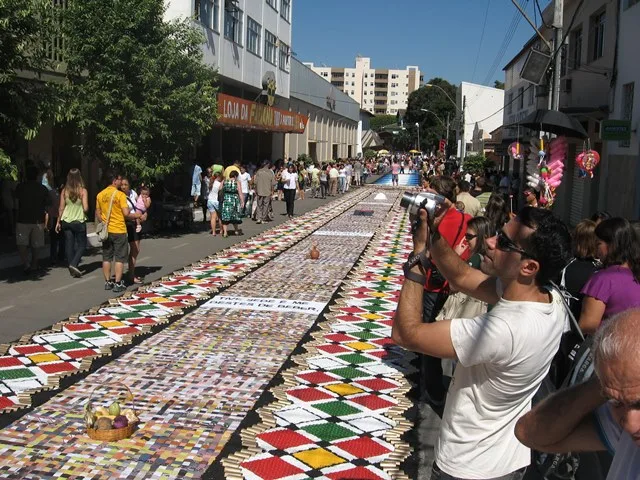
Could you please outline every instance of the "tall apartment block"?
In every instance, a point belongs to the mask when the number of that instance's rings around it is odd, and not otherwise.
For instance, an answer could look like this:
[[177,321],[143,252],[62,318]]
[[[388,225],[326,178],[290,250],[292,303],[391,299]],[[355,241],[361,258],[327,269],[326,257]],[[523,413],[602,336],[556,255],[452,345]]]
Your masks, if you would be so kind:
[[375,114],[395,114],[402,110],[406,110],[409,94],[418,89],[424,81],[418,66],[408,66],[404,69],[375,69],[371,67],[371,59],[367,57],[356,57],[354,68],[316,66],[312,63],[305,63],[308,67],[331,83],[339,90],[347,94],[359,103],[361,108]]

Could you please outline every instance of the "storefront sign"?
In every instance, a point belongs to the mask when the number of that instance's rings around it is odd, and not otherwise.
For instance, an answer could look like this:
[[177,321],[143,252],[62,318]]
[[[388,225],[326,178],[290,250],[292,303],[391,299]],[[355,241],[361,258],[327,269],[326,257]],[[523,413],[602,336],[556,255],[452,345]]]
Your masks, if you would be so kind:
[[323,302],[305,301],[299,301],[286,299],[274,298],[245,297],[233,296],[216,296],[201,306],[204,309],[210,309],[215,308],[266,311],[287,312],[299,313],[315,315],[319,315],[327,304]]
[[601,139],[605,141],[623,141],[630,140],[631,136],[631,122],[627,120],[603,120],[601,123]]
[[308,119],[307,116],[243,99],[225,94],[218,94],[218,117],[217,124],[278,132],[291,133],[304,133]]

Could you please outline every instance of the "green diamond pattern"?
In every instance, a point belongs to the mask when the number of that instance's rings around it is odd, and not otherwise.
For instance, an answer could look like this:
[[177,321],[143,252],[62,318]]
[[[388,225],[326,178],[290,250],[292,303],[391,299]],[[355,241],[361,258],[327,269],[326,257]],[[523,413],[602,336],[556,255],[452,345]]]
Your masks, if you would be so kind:
[[125,313],[118,313],[114,315],[119,319],[124,320],[134,318],[139,318],[140,314],[137,312],[129,312]]
[[357,323],[354,325],[365,329],[374,330],[376,329],[387,328],[386,326],[377,324],[378,323],[370,322],[360,322],[362,323]]
[[155,305],[149,304],[145,305],[135,305],[131,307],[137,311],[142,311],[153,310],[159,308]]
[[336,424],[330,423],[322,423],[324,424],[309,425],[301,428],[305,431],[319,438],[324,441],[331,442],[354,436],[354,432],[346,428]]
[[358,353],[354,353],[350,354],[340,355],[336,357],[342,360],[346,361],[352,364],[357,364],[370,363],[376,360],[368,358]]
[[350,332],[349,335],[356,337],[363,340],[378,339],[383,337],[380,336],[370,332],[366,332],[362,331],[364,332]]
[[36,376],[30,369],[26,368],[18,368],[14,369],[4,369],[0,370],[0,380],[15,380],[27,378],[32,378]]
[[107,335],[100,331],[87,331],[85,332],[76,332],[75,335],[82,338],[92,338],[103,337],[107,336]]
[[86,346],[78,342],[72,341],[68,342],[64,342],[52,344],[52,345],[56,350],[61,351],[69,350],[74,349],[82,349],[87,348]]
[[324,412],[333,416],[339,417],[344,416],[356,414],[362,411],[342,401],[332,401],[326,403],[314,404],[313,407]]
[[350,379],[361,378],[370,376],[370,375],[362,371],[352,367],[337,368],[339,369],[330,370],[329,373],[337,375],[343,378]]

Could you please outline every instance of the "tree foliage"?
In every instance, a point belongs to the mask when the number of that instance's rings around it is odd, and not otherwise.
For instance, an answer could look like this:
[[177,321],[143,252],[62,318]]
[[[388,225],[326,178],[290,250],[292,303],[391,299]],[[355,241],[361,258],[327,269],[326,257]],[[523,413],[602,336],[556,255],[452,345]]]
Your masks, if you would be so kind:
[[504,82],[498,81],[500,80],[495,80],[494,83],[494,88],[503,90],[505,89],[505,85]]
[[490,166],[490,161],[485,156],[481,154],[471,155],[466,158],[463,164],[463,168],[465,172],[469,172],[473,175],[483,175],[486,168]]
[[151,179],[175,171],[215,122],[217,112],[216,103],[215,72],[203,64],[201,45],[205,38],[185,20],[165,23],[163,19],[164,6],[162,0],[84,0],[71,2],[64,21],[64,32],[70,49],[66,53],[68,86],[65,91],[70,115],[85,137],[83,148],[87,154],[123,171],[143,179]]
[[[424,86],[413,92],[409,95],[405,119],[405,126],[415,128],[415,122],[420,124],[420,151],[427,151],[437,149],[439,140],[446,138],[446,128],[447,118],[449,118],[449,140],[448,151],[452,152],[455,146],[455,133],[458,120],[457,109],[451,100],[456,100],[456,87],[445,80],[440,78],[434,78],[426,82],[431,85],[436,85],[441,88]],[[451,99],[450,101],[440,88],[446,92]],[[430,111],[425,113],[422,109]]]
[[34,137],[42,123],[56,111],[56,99],[54,86],[40,80],[38,73],[50,66],[47,54],[49,46],[43,39],[48,37],[42,32],[51,32],[53,24],[53,13],[51,0],[0,0],[0,177],[17,177],[17,169],[12,159],[20,141]]
[[397,115],[376,115],[370,119],[370,126],[371,130],[378,132],[385,126],[391,125],[395,125],[397,122]]
[[375,150],[371,149],[366,149],[363,154],[366,159],[370,159],[375,158],[377,154]]

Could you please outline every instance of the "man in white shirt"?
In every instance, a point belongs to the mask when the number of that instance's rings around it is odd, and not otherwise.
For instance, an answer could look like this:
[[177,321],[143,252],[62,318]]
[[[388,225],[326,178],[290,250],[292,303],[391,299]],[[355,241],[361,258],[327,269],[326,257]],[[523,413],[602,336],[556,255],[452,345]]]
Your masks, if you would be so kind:
[[637,353],[640,348],[640,309],[630,309],[610,318],[599,328],[594,337],[592,348],[596,375],[586,382],[560,391],[546,399],[518,421],[515,432],[517,437],[526,445],[539,451],[554,453],[600,451],[608,450],[614,457],[606,479],[640,479],[640,358]]
[[247,171],[245,165],[240,165],[240,173],[239,177],[241,188],[242,193],[245,200],[244,205],[242,212],[243,217],[245,214],[245,210],[247,206],[250,202],[248,200],[249,196],[250,188],[251,175]]
[[353,170],[353,168],[350,162],[350,160],[345,166],[345,192],[349,190],[352,178]]
[[559,294],[548,291],[545,286],[566,264],[571,252],[568,228],[548,211],[527,207],[486,242],[487,249],[480,270],[473,269],[456,254],[438,232],[438,227],[447,208],[443,208],[431,221],[430,255],[453,289],[494,305],[490,312],[471,319],[450,319],[428,324],[422,323],[422,301],[425,270],[429,265],[425,255],[428,241],[427,211],[420,209],[420,222],[414,237],[414,251],[405,266],[405,276],[391,336],[397,344],[420,353],[458,361],[448,394],[435,451],[431,480],[485,479],[520,480],[530,462],[530,450],[518,441],[513,433],[517,420],[530,410],[532,398],[546,375],[568,321],[566,310]]

